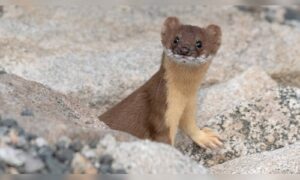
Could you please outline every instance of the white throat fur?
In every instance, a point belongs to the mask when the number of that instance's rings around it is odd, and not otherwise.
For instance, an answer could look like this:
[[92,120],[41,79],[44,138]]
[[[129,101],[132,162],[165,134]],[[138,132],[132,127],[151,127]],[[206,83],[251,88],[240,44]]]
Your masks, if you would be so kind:
[[164,48],[164,51],[169,58],[175,62],[181,64],[194,65],[198,65],[203,64],[212,60],[214,56],[215,55],[211,55],[205,56],[207,55],[202,55],[198,57],[186,56],[175,54],[173,53],[171,49]]

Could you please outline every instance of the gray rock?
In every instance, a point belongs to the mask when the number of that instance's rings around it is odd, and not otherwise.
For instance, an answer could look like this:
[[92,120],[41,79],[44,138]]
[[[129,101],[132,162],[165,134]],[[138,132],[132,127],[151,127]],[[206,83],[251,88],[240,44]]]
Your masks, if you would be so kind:
[[26,108],[21,112],[21,116],[33,116],[34,115],[32,110]]
[[70,145],[70,150],[71,148],[74,152],[78,152],[81,151],[82,147],[83,147],[82,143],[78,140],[74,140]]
[[45,160],[45,164],[50,174],[61,174],[65,173],[66,170],[67,172],[67,168],[65,164],[61,163],[57,160],[51,157],[47,157]]
[[0,148],[0,160],[5,162],[5,163],[13,166],[17,166],[17,167],[21,166],[25,163],[26,159],[26,153],[20,150],[14,149],[10,147],[2,147],[4,148]]
[[200,94],[198,100],[198,114],[197,118],[198,124],[202,126],[206,124],[209,119],[221,113],[238,105],[242,102],[248,101],[254,97],[260,96],[270,90],[278,87],[277,83],[260,67],[255,66],[251,67],[241,74],[233,78],[228,81],[212,86],[200,90]]
[[55,156],[59,161],[63,163],[67,162],[67,163],[71,162],[73,157],[74,153],[72,150],[65,148],[57,150],[57,152],[55,152]]
[[176,174],[187,173],[204,174],[208,171],[201,165],[191,160],[187,157],[182,155],[180,152],[168,145],[147,141],[125,142],[116,142],[115,138],[109,135],[108,135],[102,140],[101,140],[97,148],[98,153],[102,155],[104,154],[111,155],[114,159],[112,166],[113,169],[119,169],[119,167],[123,167],[128,173],[140,174],[149,173],[154,174],[165,173]]
[[48,146],[48,142],[43,138],[40,137],[36,139],[35,142],[38,147],[40,147],[40,148],[44,146]]
[[32,157],[28,157],[25,162],[25,164],[24,169],[26,173],[35,173],[43,169],[44,168],[44,164],[40,159]]
[[8,133],[9,129],[6,127],[0,127],[0,136],[3,136]]
[[[52,142],[56,141],[62,136],[69,136],[71,139],[74,138],[85,140],[98,139],[108,133],[114,134],[118,139],[127,140],[136,139],[126,133],[112,131],[98,119],[97,115],[98,113],[93,111],[84,105],[79,102],[81,101],[69,97],[52,90],[38,83],[28,81],[14,75],[6,74],[0,76],[0,102],[1,106],[0,111],[2,118],[0,125],[10,127],[21,125],[27,132],[32,132],[46,139],[47,141]],[[31,110],[35,112],[33,116],[23,116],[19,113],[22,112],[24,107],[31,107]]]
[[241,157],[210,168],[210,172],[213,174],[300,174],[300,143],[296,143],[295,145],[290,145],[280,149],[273,151],[260,153]]
[[244,102],[232,109],[218,115],[210,120],[207,125],[218,132],[225,141],[224,147],[218,151],[205,151],[194,144],[186,146],[179,146],[179,147],[183,153],[188,155],[194,159],[203,163],[207,166],[216,165],[235,158],[243,156],[277,149],[300,140],[300,97],[299,99],[300,90],[296,88],[279,88],[266,93],[261,97],[254,98],[253,100]]

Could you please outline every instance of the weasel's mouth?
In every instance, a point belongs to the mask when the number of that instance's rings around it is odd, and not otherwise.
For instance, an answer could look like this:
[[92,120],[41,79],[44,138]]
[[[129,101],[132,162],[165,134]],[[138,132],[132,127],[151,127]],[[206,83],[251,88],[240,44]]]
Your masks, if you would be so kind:
[[203,64],[211,60],[213,56],[211,55],[207,55],[203,54],[203,55],[197,57],[189,56],[180,55],[173,53],[171,49],[164,49],[164,50],[166,54],[169,58],[177,63],[184,64],[196,65]]

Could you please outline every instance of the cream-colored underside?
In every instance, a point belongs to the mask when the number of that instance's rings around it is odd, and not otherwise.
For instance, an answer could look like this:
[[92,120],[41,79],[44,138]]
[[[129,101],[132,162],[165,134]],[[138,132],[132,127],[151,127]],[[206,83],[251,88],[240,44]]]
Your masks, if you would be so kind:
[[170,137],[172,144],[174,144],[174,140],[178,127],[182,128],[190,137],[197,136],[199,133],[199,129],[196,125],[196,119],[195,121],[196,111],[196,106],[197,92],[201,82],[205,75],[210,64],[210,62],[195,66],[187,66],[180,64],[175,63],[177,62],[171,61],[166,55],[163,62],[166,72],[165,76],[167,89],[167,110],[165,116],[166,124],[170,129]]

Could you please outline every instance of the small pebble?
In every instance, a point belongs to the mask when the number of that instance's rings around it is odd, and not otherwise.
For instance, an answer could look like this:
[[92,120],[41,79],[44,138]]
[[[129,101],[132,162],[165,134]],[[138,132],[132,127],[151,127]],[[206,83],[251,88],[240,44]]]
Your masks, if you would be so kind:
[[41,159],[45,161],[47,158],[51,158],[52,157],[54,152],[53,151],[49,146],[45,146],[41,147],[38,151],[38,154]]
[[99,172],[105,174],[110,174],[112,171],[111,166],[107,165],[103,164],[105,165],[100,165]]
[[127,172],[123,169],[116,169],[118,170],[113,170],[113,174],[127,174]]
[[18,123],[13,119],[2,119],[0,122],[0,126],[5,126],[9,128],[18,126]]
[[73,173],[78,174],[82,173],[91,174],[95,174],[97,173],[97,169],[93,166],[91,162],[82,156],[81,154],[77,153],[74,156],[74,157],[71,164],[72,170]]
[[73,140],[75,141],[71,143],[69,148],[73,150],[74,152],[78,152],[81,151],[81,150],[83,147],[82,143],[78,140]]
[[64,173],[67,169],[67,167],[63,164],[61,163],[57,160],[53,158],[49,157],[47,159],[46,157],[45,163],[47,168],[49,172],[49,173],[54,174],[60,174]]
[[24,168],[24,171],[27,173],[33,173],[37,172],[42,169],[44,168],[44,164],[40,159],[31,157],[28,157],[26,160]]
[[20,136],[18,139],[18,142],[15,144],[16,148],[27,150],[29,147],[29,146],[24,136]]
[[0,136],[2,136],[6,135],[9,131],[9,129],[8,128],[3,126],[4,127],[0,127]]
[[41,148],[41,147],[45,146],[49,146],[48,145],[47,141],[43,138],[40,137],[35,140],[37,146]]
[[7,164],[18,167],[18,166],[22,166],[25,162],[26,158],[26,156],[25,152],[9,147],[3,147],[5,148],[0,148],[0,161],[2,161],[6,163]]
[[13,127],[14,131],[15,129],[18,135],[23,135],[21,136],[25,135],[25,131],[22,127],[17,126]]
[[96,148],[99,141],[98,140],[94,140],[89,143],[90,148],[95,149]]
[[114,160],[112,156],[110,155],[104,155],[102,156],[101,156],[99,161],[101,165],[106,165],[111,166]]
[[69,148],[69,147],[71,143],[71,139],[65,136],[64,136],[60,138],[59,138],[58,142],[56,144],[57,148],[60,149],[65,148]]
[[30,133],[26,133],[26,137],[27,141],[35,140],[37,137],[37,135]]
[[96,157],[96,152],[94,150],[90,149],[83,149],[81,153],[83,154],[83,156],[89,159],[92,159]]
[[71,162],[72,158],[73,158],[74,152],[72,150],[64,148],[65,149],[59,149],[56,153],[55,151],[55,156],[59,161],[64,163],[65,162]]
[[32,110],[25,108],[27,109],[25,109],[21,112],[21,116],[33,116],[34,115]]
[[6,168],[5,167],[5,163],[2,161],[0,161],[0,172],[1,174],[4,173]]

